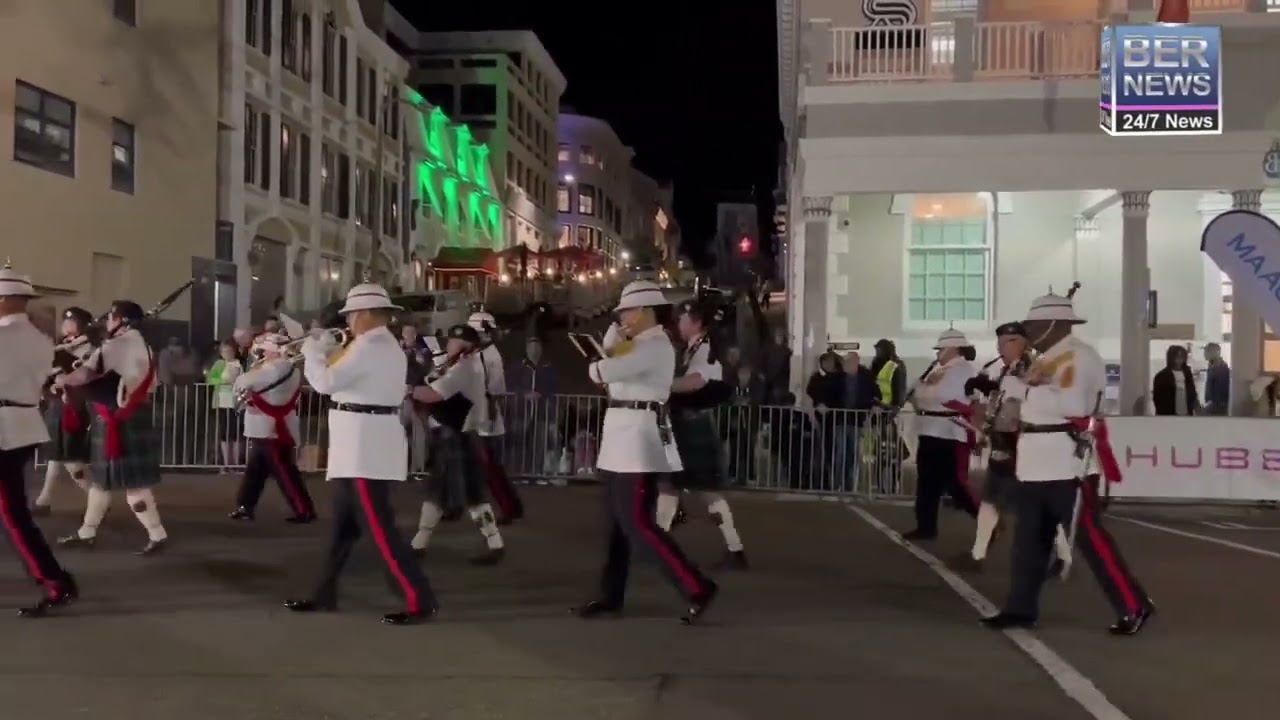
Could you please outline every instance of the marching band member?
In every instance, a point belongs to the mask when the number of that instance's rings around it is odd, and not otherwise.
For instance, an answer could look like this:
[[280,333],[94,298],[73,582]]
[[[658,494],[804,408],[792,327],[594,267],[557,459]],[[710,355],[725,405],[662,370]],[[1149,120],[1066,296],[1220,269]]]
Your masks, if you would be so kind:
[[431,406],[431,473],[422,481],[426,496],[421,507],[418,530],[410,543],[416,554],[424,554],[433,532],[443,517],[446,487],[458,487],[468,514],[478,526],[487,543],[485,551],[471,560],[476,565],[494,565],[500,563],[505,555],[504,544],[492,506],[486,501],[487,489],[483,456],[485,437],[478,434],[487,424],[490,405],[487,401],[484,360],[480,351],[481,336],[470,324],[455,326],[449,330],[446,350],[447,358],[443,373],[426,385],[413,388],[411,394],[414,400]]
[[32,324],[27,312],[28,301],[37,296],[28,278],[17,274],[7,262],[0,274],[0,515],[9,538],[30,577],[43,588],[44,596],[35,604],[18,610],[20,617],[39,617],[78,598],[78,589],[73,578],[56,560],[49,545],[34,521],[26,499],[25,476],[37,446],[50,440],[49,434],[40,416],[39,401],[54,358],[53,344],[50,339]]
[[975,370],[963,355],[964,349],[972,347],[963,334],[950,328],[941,334],[935,346],[938,358],[911,393],[918,424],[917,471],[918,477],[915,502],[916,528],[902,536],[909,540],[931,540],[937,538],[939,503],[944,493],[950,494],[959,507],[971,515],[977,515],[978,504],[968,481],[969,459],[974,442],[966,384],[975,374]]
[[86,508],[81,527],[76,533],[59,539],[62,546],[89,548],[95,545],[97,530],[110,505],[112,492],[123,492],[130,507],[148,533],[148,543],[136,554],[151,555],[166,547],[167,533],[161,521],[153,490],[161,480],[160,461],[161,444],[153,422],[150,397],[156,386],[156,365],[148,344],[137,327],[147,316],[135,301],[121,300],[113,303],[106,321],[106,338],[96,352],[78,369],[66,376],[63,383],[68,386],[84,385],[91,406],[90,431],[91,468]]
[[608,388],[609,401],[604,420],[597,467],[607,498],[608,547],[599,590],[595,598],[574,610],[579,617],[590,618],[620,613],[624,603],[632,550],[658,565],[688,603],[688,609],[681,622],[689,625],[702,616],[717,594],[717,585],[703,575],[687,558],[668,533],[655,524],[657,484],[664,475],[682,469],[667,420],[667,402],[674,377],[676,352],[656,317],[655,309],[669,304],[657,284],[637,280],[624,287],[616,311],[620,314],[621,328],[606,335],[604,347],[611,355],[588,366],[589,379]]
[[[1021,407],[1021,431],[1017,448],[1018,504],[1014,543],[1011,587],[1002,611],[982,621],[995,629],[1033,626],[1038,619],[1040,595],[1056,530],[1065,525],[1073,536],[1078,507],[1079,534],[1075,541],[1119,618],[1109,632],[1129,636],[1140,631],[1154,612],[1153,603],[1128,569],[1113,539],[1102,526],[1096,475],[1089,475],[1089,459],[1095,447],[1100,466],[1109,479],[1118,479],[1118,471],[1101,418],[1095,418],[1105,384],[1105,365],[1095,348],[1072,335],[1073,326],[1086,322],[1075,313],[1071,298],[1050,294],[1034,300],[1024,325],[1033,346],[1042,353],[1023,377],[1027,387]],[[1091,418],[1095,424],[1092,438],[1082,432]]]
[[[722,450],[711,409],[727,400],[733,390],[723,383],[723,369],[708,331],[705,311],[694,302],[686,302],[679,307],[677,327],[685,346],[677,360],[671,398],[672,427],[684,471],[671,474],[671,485],[680,490],[691,490],[699,493],[713,522],[719,527],[726,544],[726,555],[721,564],[723,569],[747,569],[748,564],[743,544],[735,525],[731,509],[722,491],[727,480],[722,461]],[[679,495],[664,488],[657,500],[657,523],[669,532],[679,506]]]
[[378,284],[364,283],[351,288],[339,313],[345,316],[353,338],[345,349],[337,352],[332,332],[309,338],[302,348],[305,376],[315,391],[329,397],[329,448],[327,478],[334,484],[333,523],[324,571],[309,598],[284,602],[288,610],[305,613],[337,610],[338,579],[362,531],[371,537],[406,605],[403,611],[384,614],[382,622],[394,625],[414,624],[434,618],[437,605],[430,585],[396,526],[389,498],[391,484],[407,479],[407,444],[398,416],[405,392],[407,360],[395,336],[387,328],[393,311],[401,310]]
[[[67,390],[63,392],[47,392],[44,419],[52,441],[40,452],[47,465],[43,486],[33,504],[32,515],[43,516],[50,514],[54,488],[64,472],[82,489],[88,488],[89,439],[88,435],[89,423],[88,407],[80,390]],[[52,379],[54,383],[74,369],[74,363],[85,359],[93,348],[89,335],[94,318],[88,311],[78,307],[71,307],[64,311],[60,329],[62,337],[62,351],[55,354],[54,362],[59,371]]]
[[476,312],[469,317],[467,324],[478,332],[480,340],[479,354],[486,394],[485,403],[489,406],[485,422],[476,429],[481,442],[480,460],[489,486],[491,496],[497,508],[500,523],[505,524],[523,517],[523,503],[503,464],[503,440],[506,428],[499,403],[506,392],[505,365],[499,348],[495,345],[497,325],[492,315],[486,312]]
[[312,522],[316,517],[314,504],[297,466],[296,453],[300,436],[300,426],[297,409],[302,390],[301,374],[291,360],[283,356],[281,348],[292,340],[286,333],[259,336],[252,349],[262,358],[256,366],[237,377],[234,383],[234,392],[245,400],[244,435],[248,443],[246,467],[237,496],[237,508],[229,517],[238,520],[252,520],[268,477],[274,477],[293,513],[285,522],[304,524]]
[[[985,367],[983,373],[970,380],[968,388],[987,395],[989,425],[983,428],[989,447],[988,467],[981,495],[973,549],[960,562],[980,570],[1003,515],[1013,510],[1017,489],[1016,463],[1021,401],[1027,390],[1021,376],[1028,368],[1028,345],[1025,328],[1021,322],[1004,323],[996,329],[999,355]],[[1071,561],[1071,553],[1064,529],[1058,525],[1055,537],[1055,569],[1064,575]]]

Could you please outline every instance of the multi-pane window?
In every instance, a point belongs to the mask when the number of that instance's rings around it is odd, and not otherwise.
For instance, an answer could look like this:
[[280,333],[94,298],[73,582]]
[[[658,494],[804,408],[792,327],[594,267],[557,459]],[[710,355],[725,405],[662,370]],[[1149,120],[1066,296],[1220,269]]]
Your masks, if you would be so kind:
[[913,322],[942,323],[947,322],[982,322],[988,319],[988,291],[991,268],[991,251],[989,235],[989,206],[984,194],[971,193],[950,195],[918,195],[914,197],[912,210],[906,219],[909,225],[907,256],[908,272],[906,297],[909,320]]
[[260,9],[259,0],[246,0],[245,5],[245,43],[252,47],[258,47],[260,39]]
[[15,160],[47,170],[73,177],[75,173],[75,143],[76,105],[67,99],[18,80],[15,89],[14,156]]
[[584,183],[579,185],[578,196],[578,214],[590,216],[595,214],[595,187]]
[[112,118],[112,189],[129,194],[133,194],[135,189],[136,135],[134,126],[126,122]]
[[337,215],[337,195],[336,160],[333,150],[326,144],[322,144],[321,151],[320,185],[321,207],[323,212]]
[[559,184],[557,190],[557,212],[563,213],[567,213],[571,212],[570,197],[570,188],[564,184]]
[[279,170],[280,194],[282,198],[295,198],[295,182],[296,150],[293,146],[293,129],[288,123],[282,122],[280,128],[280,165]]

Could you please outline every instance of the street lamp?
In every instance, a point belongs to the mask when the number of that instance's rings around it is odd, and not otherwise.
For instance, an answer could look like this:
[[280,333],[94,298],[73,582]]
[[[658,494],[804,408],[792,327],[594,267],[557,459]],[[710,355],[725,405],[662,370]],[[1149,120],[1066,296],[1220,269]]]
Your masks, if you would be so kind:
[[621,259],[624,263],[629,261],[631,257],[631,253],[626,250],[621,251]]

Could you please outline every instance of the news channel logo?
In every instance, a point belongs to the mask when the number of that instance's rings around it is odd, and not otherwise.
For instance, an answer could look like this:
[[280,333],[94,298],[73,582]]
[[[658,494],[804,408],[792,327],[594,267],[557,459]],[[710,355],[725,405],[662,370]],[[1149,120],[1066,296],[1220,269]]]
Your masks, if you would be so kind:
[[1219,27],[1157,24],[1148,26],[1108,26],[1103,31],[1101,41],[1100,127],[1110,135],[1177,136],[1222,134],[1221,59],[1221,32]]

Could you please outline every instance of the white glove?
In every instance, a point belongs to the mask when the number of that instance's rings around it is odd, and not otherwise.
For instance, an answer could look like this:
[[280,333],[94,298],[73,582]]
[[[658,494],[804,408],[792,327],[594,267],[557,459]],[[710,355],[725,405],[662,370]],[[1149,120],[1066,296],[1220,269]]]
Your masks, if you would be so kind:
[[314,335],[308,338],[303,344],[301,350],[305,357],[316,357],[325,358],[337,345],[336,340],[331,333],[324,333],[319,335]]

